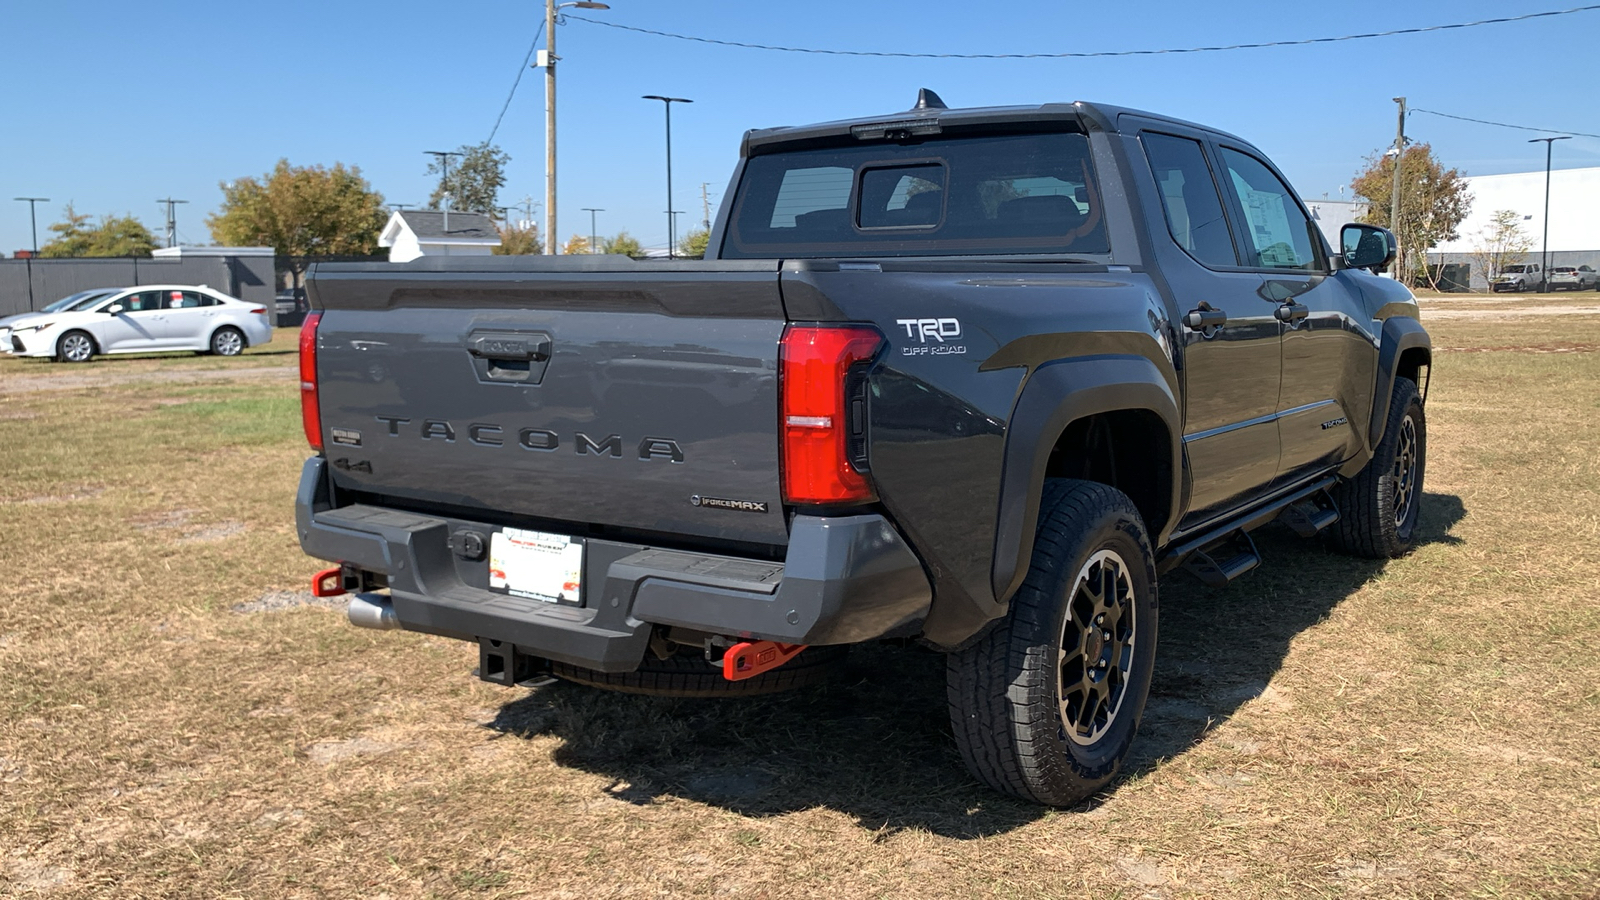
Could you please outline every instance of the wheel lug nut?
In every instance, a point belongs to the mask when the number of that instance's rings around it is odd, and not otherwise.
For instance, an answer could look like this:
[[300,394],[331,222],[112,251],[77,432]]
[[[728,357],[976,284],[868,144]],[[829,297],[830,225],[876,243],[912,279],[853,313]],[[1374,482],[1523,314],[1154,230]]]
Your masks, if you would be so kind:
[[1101,634],[1104,641],[1109,641],[1112,639],[1112,634],[1108,631],[1106,631]]

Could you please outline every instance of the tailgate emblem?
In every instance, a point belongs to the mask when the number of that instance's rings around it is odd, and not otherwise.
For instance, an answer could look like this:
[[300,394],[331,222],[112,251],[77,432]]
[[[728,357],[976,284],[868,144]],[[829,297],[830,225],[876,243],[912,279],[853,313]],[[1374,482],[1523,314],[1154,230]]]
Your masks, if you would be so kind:
[[717,498],[698,495],[693,495],[690,499],[691,504],[697,507],[702,507],[762,513],[768,512],[768,506],[766,502]]

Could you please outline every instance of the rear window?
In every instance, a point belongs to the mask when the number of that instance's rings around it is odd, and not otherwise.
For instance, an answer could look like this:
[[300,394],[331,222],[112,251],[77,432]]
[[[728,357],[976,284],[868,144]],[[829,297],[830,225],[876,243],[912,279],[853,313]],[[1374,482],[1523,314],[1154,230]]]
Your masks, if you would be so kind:
[[910,144],[871,143],[757,156],[748,161],[722,253],[723,258],[783,258],[1067,253],[1101,254],[1110,252],[1086,137],[1076,132],[949,139]]

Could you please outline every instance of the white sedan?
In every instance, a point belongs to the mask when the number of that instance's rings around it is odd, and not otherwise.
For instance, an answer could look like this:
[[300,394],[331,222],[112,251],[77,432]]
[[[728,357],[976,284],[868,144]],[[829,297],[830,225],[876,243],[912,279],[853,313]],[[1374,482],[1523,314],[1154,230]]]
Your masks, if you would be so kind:
[[58,361],[83,362],[98,354],[135,353],[185,350],[235,357],[248,346],[270,342],[272,330],[267,307],[242,301],[204,286],[147,285],[121,290],[91,305],[17,322],[8,336],[8,351],[15,356],[52,358]]

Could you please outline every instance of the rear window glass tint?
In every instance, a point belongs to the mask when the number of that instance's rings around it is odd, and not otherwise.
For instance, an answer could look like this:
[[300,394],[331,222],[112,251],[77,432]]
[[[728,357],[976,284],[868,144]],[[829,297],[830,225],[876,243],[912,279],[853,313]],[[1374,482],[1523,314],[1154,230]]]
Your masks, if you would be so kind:
[[777,258],[1061,253],[1101,254],[1110,252],[1086,136],[1065,132],[942,139],[906,144],[871,142],[758,156],[748,160],[722,254],[723,258]]

